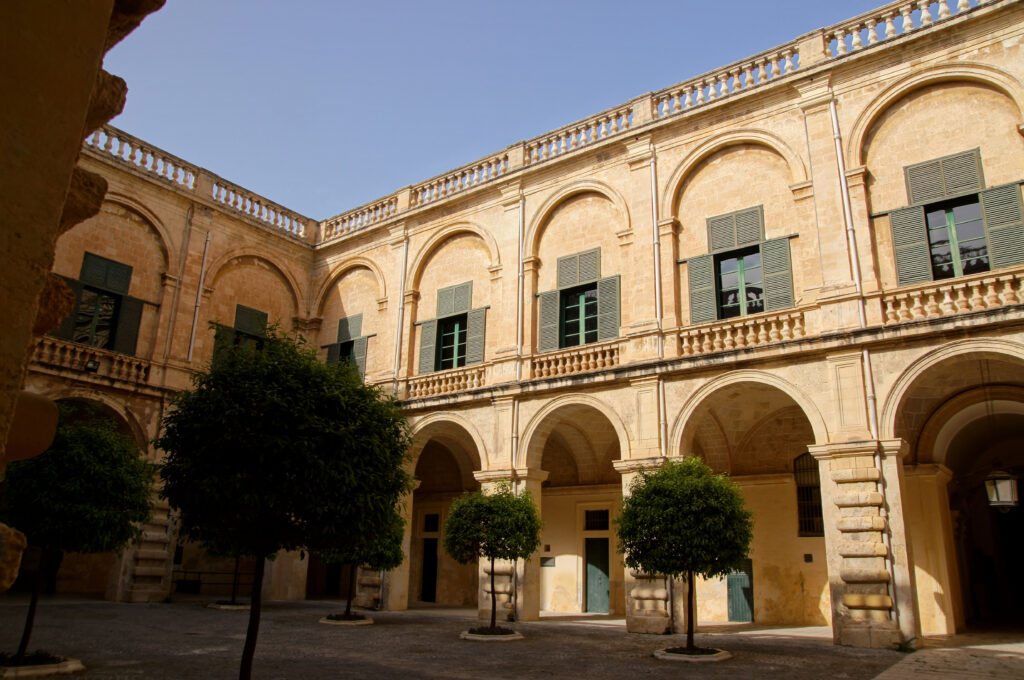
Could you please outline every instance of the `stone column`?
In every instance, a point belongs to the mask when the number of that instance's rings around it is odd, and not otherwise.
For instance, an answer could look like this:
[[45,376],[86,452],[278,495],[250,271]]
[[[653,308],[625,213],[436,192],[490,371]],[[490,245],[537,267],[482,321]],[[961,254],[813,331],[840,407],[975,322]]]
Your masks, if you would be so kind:
[[[538,620],[540,616],[540,554],[535,554],[516,565],[516,597],[517,619],[527,621]],[[547,478],[549,473],[545,470],[518,467],[515,471],[515,492],[520,493],[524,490],[529,492],[537,508],[538,516],[542,517],[542,484]]]
[[[512,600],[514,567],[510,561],[494,560],[496,604],[496,622],[505,621],[513,605]],[[478,619],[489,620],[491,611],[490,570],[491,566],[489,559],[481,558],[478,562]],[[511,483],[515,472],[511,469],[474,471],[473,476],[481,485],[481,492],[486,495],[493,493],[501,482]]]
[[831,592],[833,636],[837,644],[860,647],[892,648],[893,644],[906,641],[918,635],[912,567],[903,518],[900,442],[861,441],[809,446],[808,450],[819,462],[827,560]]
[[410,569],[410,560],[413,528],[412,523],[413,493],[420,484],[420,480],[414,480],[412,490],[402,501],[400,506],[405,528],[402,543],[403,559],[400,566],[384,574],[383,582],[381,588],[381,607],[386,610],[393,611],[399,611],[408,609]]
[[[673,631],[673,621],[672,610],[685,611],[685,596],[685,588],[676,588],[677,592],[673,592],[673,584],[671,580],[662,575],[646,574],[636,572],[627,567],[624,576],[624,590],[626,594],[626,614],[627,632],[636,633],[667,634]],[[629,496],[631,484],[640,470],[652,470],[661,467],[667,459],[660,457],[613,461],[614,468],[622,475],[622,491],[624,499]],[[672,606],[675,599],[680,601],[682,608]]]

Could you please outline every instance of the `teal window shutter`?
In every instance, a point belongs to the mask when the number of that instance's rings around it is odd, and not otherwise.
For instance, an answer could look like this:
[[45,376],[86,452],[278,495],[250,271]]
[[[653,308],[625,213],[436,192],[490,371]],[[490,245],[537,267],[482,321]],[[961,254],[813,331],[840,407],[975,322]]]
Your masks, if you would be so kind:
[[601,248],[597,248],[582,252],[577,255],[578,267],[577,266],[578,283],[583,284],[600,279],[601,273]]
[[736,230],[736,239],[737,247],[757,244],[763,240],[764,226],[763,206],[760,205],[753,208],[737,211],[734,215]]
[[116,352],[131,355],[135,354],[144,301],[134,298],[125,296],[120,301],[112,349]]
[[268,321],[268,314],[255,309],[240,305],[236,305],[234,329],[252,335],[259,336],[265,334]]
[[890,212],[890,222],[899,286],[932,280],[931,258],[923,207],[915,206]]
[[579,281],[579,258],[576,254],[558,258],[557,265],[557,287],[560,289],[571,287],[577,285]]
[[85,252],[83,258],[80,280],[84,283],[122,294],[128,295],[132,271],[132,267],[91,253]]
[[327,352],[327,357],[326,361],[329,365],[340,360],[341,343],[335,343],[330,345],[326,346]]
[[980,193],[984,223],[988,234],[989,252],[993,269],[1001,268],[1024,263],[1024,211],[1022,211],[1020,186],[1016,183],[993,188]]
[[339,320],[337,339],[338,343],[349,341],[361,336],[362,313],[345,317]]
[[979,191],[984,188],[980,149],[971,150],[904,167],[908,199],[910,205],[920,205]]
[[352,342],[352,360],[358,371],[360,376],[365,376],[367,351],[368,337],[364,336],[355,338]]
[[467,314],[467,323],[466,354],[465,365],[482,363],[484,359],[485,349],[485,330],[486,308],[471,309]]
[[707,218],[707,223],[709,250],[713,253],[758,244],[763,240],[764,228],[763,205],[758,206]]
[[436,318],[442,318],[454,314],[454,286],[438,289],[437,293]]
[[437,289],[437,301],[436,318],[442,318],[456,314],[468,312],[472,304],[472,280],[458,285]]
[[736,248],[735,218],[733,214],[731,214],[707,218],[708,240],[712,252],[723,250]]
[[67,340],[72,340],[74,333],[77,309],[83,285],[80,281],[61,276],[74,294],[74,303],[70,313],[61,322],[57,329],[50,332],[51,336]]
[[558,290],[544,292],[539,294],[538,317],[538,351],[543,352],[559,349],[559,320],[560,312],[559,308],[560,294]]
[[601,341],[619,337],[620,317],[620,277],[616,275],[598,280],[597,285],[597,340]]
[[418,374],[426,374],[434,371],[435,361],[435,351],[437,327],[437,320],[433,319],[420,324],[421,331]]
[[794,297],[792,281],[792,270],[788,237],[768,240],[761,244],[761,252],[764,282],[764,310],[771,311],[790,308],[794,306]]
[[214,356],[224,349],[231,347],[234,344],[235,332],[233,328],[220,324],[215,324],[214,347]]
[[709,254],[687,259],[689,284],[690,318],[690,324],[699,324],[717,320],[717,300],[715,287],[714,264],[713,256]]

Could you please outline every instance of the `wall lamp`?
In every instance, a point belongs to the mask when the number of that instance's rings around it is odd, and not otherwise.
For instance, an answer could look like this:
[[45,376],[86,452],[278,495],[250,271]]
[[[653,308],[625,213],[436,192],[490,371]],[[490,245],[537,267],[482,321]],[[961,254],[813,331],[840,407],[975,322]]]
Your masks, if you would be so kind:
[[993,471],[984,479],[988,501],[990,506],[999,508],[1005,512],[1018,505],[1018,481],[1016,477],[1006,471]]

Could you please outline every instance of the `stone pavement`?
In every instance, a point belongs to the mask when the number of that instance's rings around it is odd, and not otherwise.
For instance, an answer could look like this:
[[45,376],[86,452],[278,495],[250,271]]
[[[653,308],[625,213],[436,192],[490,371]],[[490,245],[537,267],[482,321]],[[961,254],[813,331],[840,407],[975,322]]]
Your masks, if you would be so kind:
[[[626,634],[621,620],[607,617],[550,618],[514,625],[527,639],[502,645],[459,641],[457,633],[477,623],[470,610],[421,609],[404,612],[372,612],[377,625],[347,628],[317,624],[318,618],[343,608],[339,602],[273,602],[265,607],[255,659],[257,678],[371,678],[375,680],[422,678],[430,680],[568,678],[606,679],[745,678],[792,680],[851,680],[978,677],[1024,678],[1020,642],[1006,648],[978,645],[953,649],[928,649],[909,656],[886,650],[849,649],[832,645],[827,628],[761,628],[713,626],[698,635],[698,644],[728,648],[735,658],[720,664],[683,664],[658,661],[651,656],[655,650],[684,643],[683,637]],[[83,660],[88,670],[75,677],[100,680],[139,678],[158,680],[236,677],[248,612],[212,610],[198,600],[148,605],[124,604],[60,598],[41,602],[31,646]],[[0,650],[13,650],[19,638],[27,602],[23,596],[0,597]],[[979,669],[1000,671],[995,675],[977,675]],[[969,674],[952,674],[959,667]]]
[[879,675],[875,680],[976,680],[994,678],[1020,680],[1024,679],[1024,631],[1017,634],[967,634],[943,638],[933,638],[926,640],[924,647],[913,654],[908,655],[901,661]]

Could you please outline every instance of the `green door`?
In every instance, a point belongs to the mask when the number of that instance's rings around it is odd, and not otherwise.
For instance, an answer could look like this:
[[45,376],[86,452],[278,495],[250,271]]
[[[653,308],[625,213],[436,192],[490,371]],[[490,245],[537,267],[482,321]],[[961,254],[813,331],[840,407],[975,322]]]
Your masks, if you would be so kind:
[[727,576],[728,619],[731,622],[753,622],[753,599],[752,562],[748,558],[740,570]]
[[586,612],[609,613],[609,538],[585,538],[586,580]]

